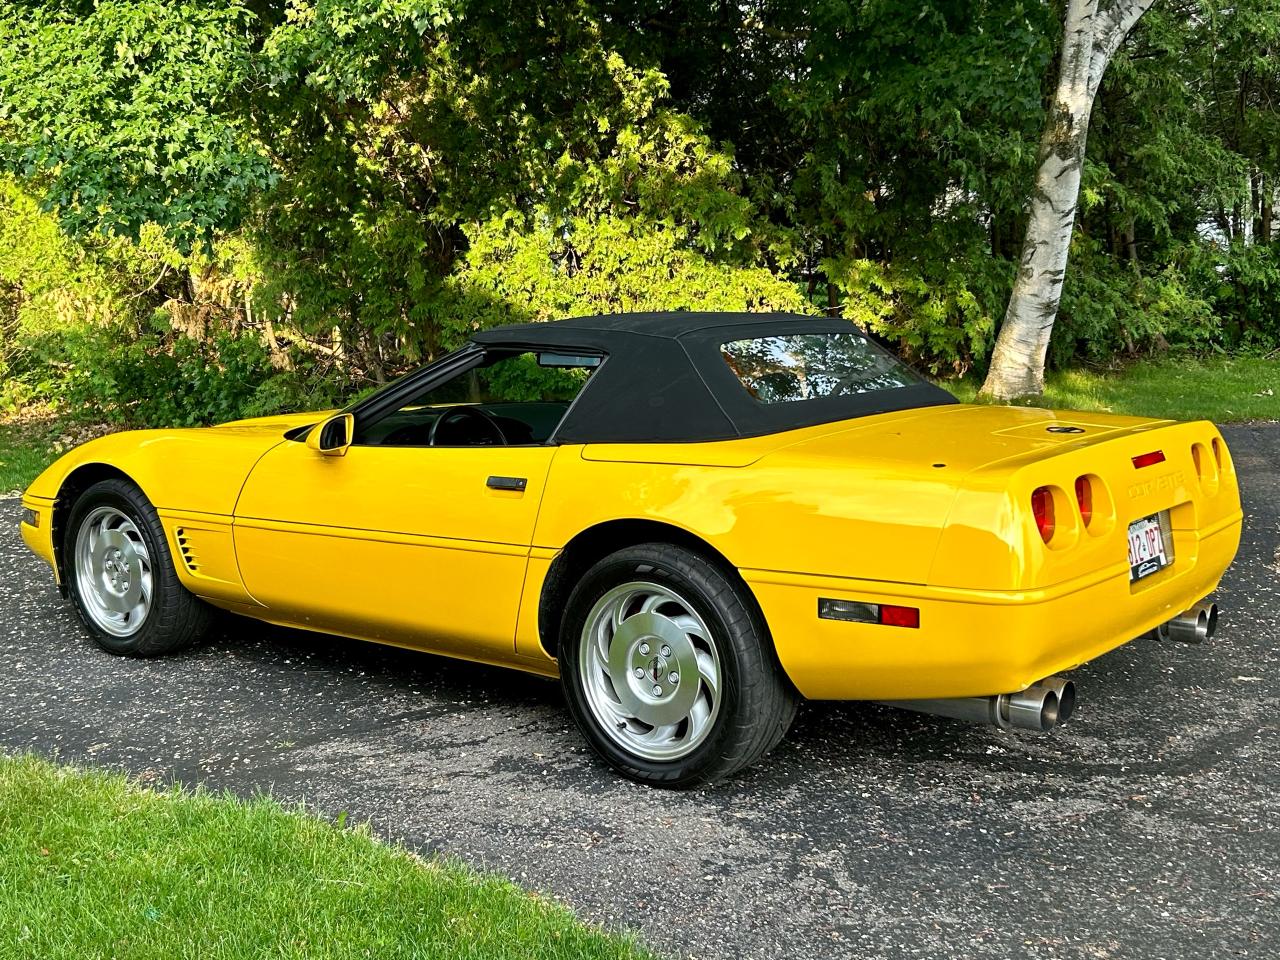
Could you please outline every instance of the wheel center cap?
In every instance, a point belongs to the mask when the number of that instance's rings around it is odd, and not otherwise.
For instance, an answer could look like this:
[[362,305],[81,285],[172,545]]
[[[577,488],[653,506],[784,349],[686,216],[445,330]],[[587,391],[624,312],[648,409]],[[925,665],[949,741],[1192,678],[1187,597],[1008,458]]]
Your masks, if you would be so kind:
[[668,672],[666,660],[660,656],[655,656],[649,663],[647,671],[649,679],[656,683],[660,682],[666,677]]

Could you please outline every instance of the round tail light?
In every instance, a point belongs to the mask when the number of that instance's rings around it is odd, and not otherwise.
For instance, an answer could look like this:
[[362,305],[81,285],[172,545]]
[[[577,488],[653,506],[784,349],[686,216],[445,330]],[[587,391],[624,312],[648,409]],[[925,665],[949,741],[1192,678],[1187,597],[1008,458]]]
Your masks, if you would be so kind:
[[1052,492],[1048,487],[1040,487],[1033,491],[1031,498],[1032,509],[1038,531],[1043,541],[1047,544],[1051,539],[1055,530],[1054,507]]

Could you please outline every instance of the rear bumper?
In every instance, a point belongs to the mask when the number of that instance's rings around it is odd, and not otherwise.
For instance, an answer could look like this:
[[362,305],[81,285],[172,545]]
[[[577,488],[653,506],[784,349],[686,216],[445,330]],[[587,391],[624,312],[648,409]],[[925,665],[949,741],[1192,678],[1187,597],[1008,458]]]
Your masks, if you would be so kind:
[[[1131,586],[1126,562],[1048,589],[1020,592],[984,591],[820,577],[753,570],[741,571],[765,613],[781,664],[799,691],[810,699],[882,700],[985,696],[1022,690],[1039,679],[1077,667],[1160,625],[1212,592],[1237,552],[1242,517],[1238,514],[1181,540],[1173,566]],[[919,629],[818,619],[819,597],[920,607]]]

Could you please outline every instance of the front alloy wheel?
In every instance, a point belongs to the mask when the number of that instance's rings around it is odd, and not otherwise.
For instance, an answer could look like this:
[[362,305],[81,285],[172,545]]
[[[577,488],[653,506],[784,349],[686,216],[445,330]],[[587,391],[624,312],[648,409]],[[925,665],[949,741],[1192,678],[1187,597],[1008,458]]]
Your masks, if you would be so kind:
[[206,633],[212,621],[212,609],[188,591],[178,579],[164,529],[157,512],[138,487],[124,478],[112,478],[92,485],[73,502],[65,528],[61,556],[69,592],[84,623],[99,646],[111,653],[146,657],[170,653],[191,644]]
[[150,611],[154,587],[150,553],[136,524],[116,507],[103,505],[95,508],[84,517],[77,534],[74,552],[74,568],[85,615],[100,629],[115,637],[128,638],[140,629]]

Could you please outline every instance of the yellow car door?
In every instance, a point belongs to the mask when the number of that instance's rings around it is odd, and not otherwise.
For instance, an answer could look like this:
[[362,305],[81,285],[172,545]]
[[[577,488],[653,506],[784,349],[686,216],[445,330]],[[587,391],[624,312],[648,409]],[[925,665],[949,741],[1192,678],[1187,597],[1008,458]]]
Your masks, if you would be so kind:
[[[572,378],[564,370],[542,371],[525,356],[478,357],[457,379],[417,392],[400,387],[404,402],[368,404],[369,413],[328,422],[334,429],[347,430],[338,420],[350,420],[351,437],[322,449],[319,439],[326,425],[276,446],[255,465],[238,499],[234,525],[236,554],[246,588],[274,621],[481,660],[505,662],[514,659],[517,614],[538,510],[556,447],[549,437],[586,377]],[[490,383],[519,382],[525,395],[513,403]]]
[[320,457],[303,443],[276,446],[254,469],[241,495],[235,523],[236,551],[244,581],[252,597],[269,608],[274,618],[313,628],[484,659],[503,658],[513,652],[516,617],[534,523],[555,447],[391,448],[354,446],[342,457]]

